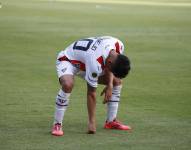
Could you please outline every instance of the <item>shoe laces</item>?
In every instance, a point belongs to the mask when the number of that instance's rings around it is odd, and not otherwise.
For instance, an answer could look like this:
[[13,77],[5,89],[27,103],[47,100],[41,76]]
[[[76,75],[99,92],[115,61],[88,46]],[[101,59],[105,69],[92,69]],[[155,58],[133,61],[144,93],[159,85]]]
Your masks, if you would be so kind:
[[61,124],[60,123],[56,123],[54,127],[55,130],[60,130],[61,128]]
[[122,124],[119,120],[115,119],[112,121],[118,124]]

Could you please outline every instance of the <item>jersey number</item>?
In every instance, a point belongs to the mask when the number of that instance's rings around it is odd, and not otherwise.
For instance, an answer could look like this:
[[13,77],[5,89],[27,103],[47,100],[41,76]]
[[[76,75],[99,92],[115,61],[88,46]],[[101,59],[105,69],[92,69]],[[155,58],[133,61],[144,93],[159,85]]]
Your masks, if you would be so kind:
[[76,41],[74,44],[73,49],[78,50],[87,51],[90,47],[90,46],[93,42],[93,40],[91,39],[81,39],[83,40]]

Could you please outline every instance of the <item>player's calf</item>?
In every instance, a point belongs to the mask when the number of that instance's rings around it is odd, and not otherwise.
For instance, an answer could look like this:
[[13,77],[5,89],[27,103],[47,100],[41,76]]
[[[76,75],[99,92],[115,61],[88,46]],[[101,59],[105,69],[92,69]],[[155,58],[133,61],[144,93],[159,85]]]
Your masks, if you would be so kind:
[[61,88],[60,91],[59,91],[57,96],[56,97],[55,113],[54,118],[54,124],[52,130],[52,134],[55,135],[60,136],[58,135],[63,135],[62,126],[62,124],[65,112],[67,108],[69,103],[69,99],[70,93],[65,93]]
[[110,100],[107,104],[107,121],[111,122],[112,121],[117,117],[118,107],[120,99],[120,94],[122,86],[120,85],[118,86],[114,86],[112,91],[112,95]]

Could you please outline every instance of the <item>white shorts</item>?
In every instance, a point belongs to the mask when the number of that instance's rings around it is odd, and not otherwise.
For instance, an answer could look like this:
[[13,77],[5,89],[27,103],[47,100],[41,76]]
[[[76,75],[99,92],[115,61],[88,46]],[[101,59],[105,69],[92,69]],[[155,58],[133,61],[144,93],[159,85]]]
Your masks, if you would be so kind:
[[58,78],[59,78],[64,75],[77,75],[84,79],[85,79],[85,72],[80,70],[80,69],[77,68],[68,61],[61,61],[57,60],[56,62],[56,66]]

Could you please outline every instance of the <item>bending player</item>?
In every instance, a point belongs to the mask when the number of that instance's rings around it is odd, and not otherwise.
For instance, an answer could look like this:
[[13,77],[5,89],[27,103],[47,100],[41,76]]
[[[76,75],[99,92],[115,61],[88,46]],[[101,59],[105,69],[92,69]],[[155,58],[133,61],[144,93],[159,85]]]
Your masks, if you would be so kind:
[[96,122],[95,118],[96,102],[96,88],[98,84],[102,84],[106,85],[101,95],[104,95],[104,99],[103,103],[107,105],[107,118],[104,127],[105,129],[109,129],[128,130],[132,128],[123,124],[116,120],[119,102],[120,100],[120,94],[122,86],[122,78],[126,77],[130,69],[130,63],[129,58],[122,54],[124,50],[124,46],[122,42],[118,39],[113,37],[107,36],[100,37],[92,37],[76,41],[69,46],[63,51],[60,52],[57,58],[57,62],[56,64],[58,77],[60,82],[61,87],[56,98],[56,104],[55,111],[54,122],[52,130],[52,135],[59,136],[63,135],[62,125],[65,112],[69,103],[69,98],[73,88],[74,84],[74,77],[77,75],[83,78],[87,83],[87,97],[88,119],[88,133],[96,133]]

